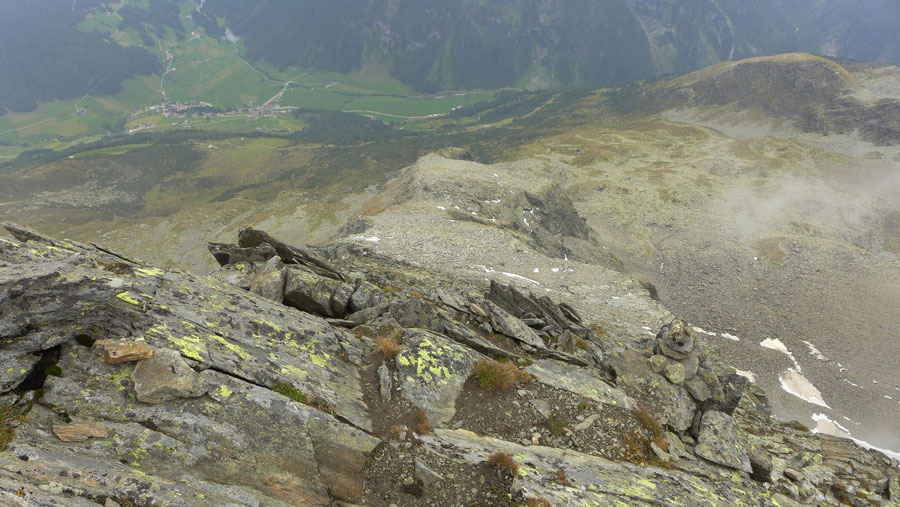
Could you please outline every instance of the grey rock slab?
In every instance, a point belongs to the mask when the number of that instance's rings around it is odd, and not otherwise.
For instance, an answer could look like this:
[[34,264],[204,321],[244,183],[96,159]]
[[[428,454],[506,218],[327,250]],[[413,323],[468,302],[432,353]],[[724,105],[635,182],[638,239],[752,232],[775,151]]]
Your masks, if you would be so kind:
[[[26,245],[12,240],[0,241],[0,256],[11,265],[0,270],[0,302],[0,340],[15,337],[13,343],[0,346],[11,357],[30,356],[46,344],[73,339],[82,333],[93,339],[143,339],[153,348],[177,350],[183,357],[263,386],[288,381],[303,392],[327,403],[341,417],[364,429],[372,429],[363,396],[358,366],[341,358],[358,357],[359,340],[347,331],[327,324],[323,319],[259,297],[209,277],[197,276],[177,270],[163,270],[128,261],[93,247],[64,242],[53,245],[30,240]],[[41,326],[29,326],[28,322],[40,322]],[[76,347],[73,353],[87,355]]]
[[[123,455],[130,466],[140,467],[141,472],[160,481],[186,481],[190,485],[205,481],[231,484],[243,498],[223,503],[252,504],[260,502],[293,505],[328,505],[330,495],[349,501],[361,501],[363,465],[379,441],[352,426],[309,406],[299,404],[270,390],[212,370],[200,373],[209,389],[209,397],[173,400],[163,404],[151,405],[134,402],[131,385],[122,382],[136,366],[132,364],[110,365],[98,360],[84,360],[77,347],[66,350],[61,361],[65,376],[48,379],[42,402],[80,418],[102,421],[109,429],[110,438],[98,445],[77,448],[72,461],[86,456],[116,464]],[[52,451],[59,447],[49,445],[41,435],[52,420],[30,419],[18,437]],[[280,477],[277,483],[271,483],[271,477]]]
[[148,359],[138,362],[132,374],[132,379],[138,401],[145,403],[155,404],[173,400],[177,398],[195,398],[203,395],[206,391],[201,376],[188,365],[177,351],[170,349],[160,349]]
[[551,359],[543,359],[535,362],[525,369],[537,382],[559,389],[565,390],[590,399],[600,403],[617,406],[626,409],[631,409],[635,407],[635,403],[626,393],[602,380],[595,371],[587,367],[576,367],[563,362]]
[[538,349],[543,349],[547,347],[536,332],[519,319],[490,301],[484,301],[485,310],[488,312],[491,325],[496,332],[527,344]]
[[752,469],[745,439],[740,439],[739,429],[731,416],[717,411],[708,411],[703,414],[700,424],[698,442],[695,451],[697,455],[712,462],[731,468],[751,473]]
[[413,405],[427,413],[433,425],[437,426],[450,420],[455,413],[455,403],[467,379],[471,376],[474,363],[485,356],[433,332],[417,329],[410,329],[405,332],[402,338],[403,350],[395,359],[401,390],[401,396]]
[[[520,466],[520,470],[513,482],[511,491],[527,497],[543,498],[553,505],[666,505],[679,504],[708,507],[724,505],[770,505],[771,494],[761,486],[750,482],[733,483],[718,477],[654,467],[615,462],[570,450],[536,445],[527,446],[462,430],[438,429],[433,434],[422,437],[426,445],[440,450],[442,456],[472,466],[481,466],[492,453],[501,452],[510,453]],[[568,487],[546,479],[555,476],[560,469],[573,486]]]
[[392,397],[393,384],[390,373],[386,363],[382,363],[377,369],[377,373],[379,381],[379,391],[383,402],[390,402]]

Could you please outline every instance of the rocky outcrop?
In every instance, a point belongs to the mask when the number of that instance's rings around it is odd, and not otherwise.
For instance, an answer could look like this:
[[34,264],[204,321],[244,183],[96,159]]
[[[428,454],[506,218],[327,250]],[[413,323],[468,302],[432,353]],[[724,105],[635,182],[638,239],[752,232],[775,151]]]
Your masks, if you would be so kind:
[[858,132],[862,138],[877,145],[886,146],[900,142],[900,102],[887,98],[871,103],[867,100],[861,100],[854,95],[855,81],[850,72],[835,61],[803,53],[789,53],[777,56],[752,58],[735,62],[727,62],[648,88],[635,97],[634,105],[640,109],[659,111],[688,107],[710,108],[731,107],[737,110],[757,110],[776,118],[788,119],[805,131],[826,135]]
[[[819,436],[772,421],[753,388],[708,353],[692,330],[676,318],[639,349],[608,335],[569,305],[506,285],[447,280],[438,273],[371,255],[332,254],[285,245],[259,230],[243,230],[239,245],[218,244],[213,250],[234,285],[174,270],[164,271],[103,249],[49,238],[8,224],[9,237],[0,239],[0,355],[5,360],[0,395],[0,503],[16,505],[94,505],[112,502],[139,505],[442,505],[547,502],[554,506],[593,503],[725,505],[812,504],[864,501],[885,505],[900,499],[896,463],[847,441]],[[477,363],[492,375],[507,375],[500,388],[487,391],[473,374]],[[497,453],[509,454],[505,472],[485,465]]]

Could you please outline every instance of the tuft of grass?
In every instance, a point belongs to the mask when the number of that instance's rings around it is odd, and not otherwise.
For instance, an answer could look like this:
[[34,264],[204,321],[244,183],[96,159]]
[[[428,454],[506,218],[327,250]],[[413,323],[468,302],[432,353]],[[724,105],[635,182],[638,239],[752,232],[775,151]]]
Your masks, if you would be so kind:
[[547,500],[542,498],[537,498],[531,497],[526,499],[525,506],[528,507],[553,507],[553,504]]
[[292,384],[285,382],[277,382],[272,387],[272,391],[280,394],[294,401],[305,405],[309,405],[310,401],[308,396],[297,389]]
[[4,451],[7,446],[12,440],[14,437],[15,431],[15,427],[24,420],[24,416],[14,406],[0,409],[0,451]]
[[374,342],[376,343],[376,350],[386,361],[394,358],[404,349],[400,343],[401,330],[397,329],[386,335],[374,338]]
[[646,407],[642,406],[638,406],[634,411],[634,414],[638,420],[651,434],[650,440],[662,449],[668,452],[668,442],[666,438],[665,431],[663,427]]
[[416,413],[416,432],[420,435],[424,435],[429,433],[433,430],[432,424],[428,415],[426,411],[419,409]]
[[511,476],[517,476],[519,469],[519,465],[515,461],[512,455],[498,451],[497,453],[491,454],[485,462],[485,464],[489,467]]
[[571,482],[567,477],[566,473],[564,469],[559,469],[556,473],[556,482],[561,485],[567,487],[571,487],[573,486]]
[[490,391],[506,390],[510,389],[525,381],[529,378],[528,374],[518,369],[514,363],[505,362],[501,362],[485,359],[477,361],[473,368],[474,375],[481,388]]

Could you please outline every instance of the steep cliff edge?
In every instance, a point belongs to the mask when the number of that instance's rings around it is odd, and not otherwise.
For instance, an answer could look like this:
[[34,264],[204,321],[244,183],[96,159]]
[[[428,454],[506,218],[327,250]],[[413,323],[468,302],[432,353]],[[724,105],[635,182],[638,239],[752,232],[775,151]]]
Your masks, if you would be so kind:
[[893,505],[900,503],[897,463],[848,441],[814,434],[797,424],[780,424],[769,416],[762,391],[717,359],[701,333],[675,318],[640,337],[600,326],[600,315],[585,314],[541,288],[446,274],[378,255],[359,242],[342,242],[317,251],[287,245],[256,229],[241,229],[238,243],[209,245],[221,267],[211,278],[161,270],[97,246],[57,240],[10,224],[0,244],[0,501],[14,505],[319,505],[561,505],[604,504],[777,505],[839,503]]

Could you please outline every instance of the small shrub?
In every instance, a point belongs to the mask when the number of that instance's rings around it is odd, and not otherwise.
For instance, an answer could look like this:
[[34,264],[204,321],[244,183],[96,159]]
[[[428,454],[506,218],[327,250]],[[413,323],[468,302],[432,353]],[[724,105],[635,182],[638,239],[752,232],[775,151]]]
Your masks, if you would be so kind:
[[44,371],[45,375],[50,376],[54,376],[58,377],[62,375],[62,368],[59,366],[54,364],[47,367]]
[[556,411],[553,411],[547,419],[546,424],[551,434],[555,436],[560,436],[563,434],[568,422],[564,414]]
[[424,496],[424,488],[422,484],[418,482],[416,482],[409,484],[403,484],[400,489],[405,493],[414,496],[418,498]]
[[401,330],[397,329],[384,336],[376,337],[374,340],[376,344],[376,350],[384,359],[389,360],[394,358],[402,351],[402,347],[400,343]]
[[541,498],[536,498],[532,497],[526,499],[526,504],[525,502],[526,507],[554,507],[548,500]]
[[310,402],[308,396],[297,389],[292,384],[285,382],[279,382],[272,385],[272,390],[294,401],[308,406]]
[[432,432],[432,424],[430,420],[426,411],[419,409],[416,413],[416,432],[420,435],[424,435]]
[[516,476],[519,470],[519,466],[510,454],[501,452],[497,452],[489,456],[485,463],[488,467],[493,468],[504,473],[512,476]]
[[486,359],[482,359],[475,364],[473,370],[475,378],[479,382],[480,387],[489,391],[505,390],[510,389],[518,385],[519,383],[528,379],[528,374],[518,369],[514,363],[504,362],[500,362]]
[[590,347],[590,342],[581,338],[576,338],[574,341],[576,348],[580,349],[581,350],[588,350]]

